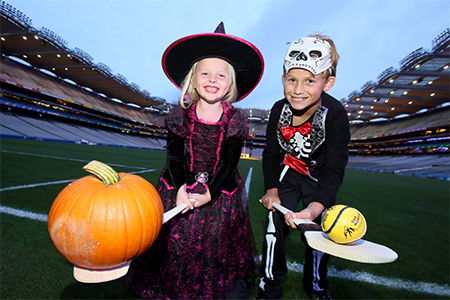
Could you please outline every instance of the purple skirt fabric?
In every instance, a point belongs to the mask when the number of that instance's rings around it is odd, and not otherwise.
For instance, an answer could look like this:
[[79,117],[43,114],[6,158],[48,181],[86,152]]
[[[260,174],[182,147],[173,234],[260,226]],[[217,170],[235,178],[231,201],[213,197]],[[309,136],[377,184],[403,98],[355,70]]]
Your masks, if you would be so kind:
[[[244,186],[244,182],[238,170],[235,170],[232,180],[236,180],[237,188],[232,191],[222,191],[218,197],[207,204],[184,214],[180,214],[164,224],[158,238],[147,252],[133,261],[125,278],[127,284],[133,292],[144,298],[161,299],[206,299],[247,298],[251,290],[255,273],[255,262],[257,255],[247,204],[248,200]],[[195,133],[191,150],[194,155],[193,173],[205,171],[212,175],[218,163],[215,158],[222,135],[220,126],[196,124]],[[176,206],[176,190],[161,179],[156,187],[161,197],[165,212]],[[204,186],[200,184],[193,187],[195,193],[205,193]],[[162,174],[169,171],[165,167]]]

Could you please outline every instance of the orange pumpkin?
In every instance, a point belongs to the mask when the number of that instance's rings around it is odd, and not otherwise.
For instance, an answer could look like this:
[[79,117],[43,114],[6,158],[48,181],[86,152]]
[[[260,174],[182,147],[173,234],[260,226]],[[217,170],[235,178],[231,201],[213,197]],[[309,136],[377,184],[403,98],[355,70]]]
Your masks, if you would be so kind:
[[124,173],[117,174],[113,169],[106,165],[96,161],[93,161],[83,168],[97,176],[89,175],[72,182],[60,192],[52,205],[48,218],[48,228],[50,236],[57,250],[68,260],[77,266],[90,269],[105,269],[122,264],[140,255],[149,248],[158,235],[162,225],[163,215],[163,206],[159,195],[153,185],[140,176]]

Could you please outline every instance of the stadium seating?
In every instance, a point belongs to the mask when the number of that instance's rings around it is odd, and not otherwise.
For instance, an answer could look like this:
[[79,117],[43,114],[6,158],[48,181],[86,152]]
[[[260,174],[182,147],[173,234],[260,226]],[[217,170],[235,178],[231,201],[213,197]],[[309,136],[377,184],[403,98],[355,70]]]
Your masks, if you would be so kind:
[[367,155],[363,156],[359,155],[351,155],[349,159],[349,168],[373,172],[377,172],[426,178],[445,180],[450,180],[450,160],[447,154],[441,155]]
[[123,133],[118,133],[106,130],[93,128],[92,127],[72,124],[68,122],[63,122],[42,118],[38,118],[25,115],[17,115],[3,110],[0,115],[1,121],[0,134],[4,137],[8,137],[30,139],[67,142],[80,143],[95,145],[102,145],[126,147],[143,148],[161,150],[165,150],[165,141],[160,139],[153,139],[149,137],[132,135]]
[[[133,147],[164,150],[166,131],[163,124],[168,109],[137,108],[113,100],[68,80],[53,76],[49,73],[2,54],[0,68],[1,95],[0,99],[1,113],[0,137],[8,137],[127,147]],[[351,122],[350,127],[352,139],[349,148],[351,154],[348,167],[370,171],[449,180],[449,142],[450,106],[441,105],[422,113],[412,114],[405,118],[392,119],[379,122]],[[247,118],[251,136],[244,142],[243,155],[261,159],[265,143],[265,136],[269,110],[253,109],[240,109]]]

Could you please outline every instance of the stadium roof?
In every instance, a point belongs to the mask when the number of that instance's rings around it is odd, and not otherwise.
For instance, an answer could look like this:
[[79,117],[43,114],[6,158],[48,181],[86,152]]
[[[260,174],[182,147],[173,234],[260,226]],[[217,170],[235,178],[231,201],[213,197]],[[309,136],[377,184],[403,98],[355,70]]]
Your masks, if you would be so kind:
[[135,83],[130,83],[122,74],[113,74],[111,69],[103,63],[94,64],[91,56],[79,48],[69,49],[65,40],[52,31],[44,27],[40,30],[33,27],[29,18],[21,12],[3,1],[0,4],[0,30],[1,40],[0,48],[3,55],[14,57],[26,62],[37,69],[43,70],[45,73],[67,79],[80,86],[88,88],[97,93],[102,94],[112,99],[117,99],[127,104],[135,104],[141,107],[148,107],[152,106],[156,108],[163,107],[164,99],[152,97],[149,91],[143,90]]
[[450,30],[447,29],[432,41],[432,51],[426,51],[422,47],[412,52],[399,62],[400,69],[391,67],[382,72],[375,81],[369,81],[362,86],[360,91],[354,91],[341,101],[347,109],[350,121],[362,120],[367,121],[381,118],[390,119],[407,115],[411,115],[425,110],[434,108],[450,101]]
[[[450,102],[450,30],[447,29],[432,41],[432,50],[428,51],[420,48],[407,55],[399,64],[399,69],[391,67],[382,72],[375,81],[369,81],[362,86],[360,91],[353,91],[347,97],[340,100],[347,110],[350,121],[365,121],[389,119],[412,115],[425,110],[429,110]],[[267,120],[271,111],[258,109],[244,109],[246,118],[252,120]]]
[[[28,17],[3,1],[0,4],[0,30],[1,40],[0,48],[3,55],[17,58],[44,72],[49,73],[106,96],[111,99],[117,99],[126,104],[134,104],[144,108],[150,107],[163,112],[167,107],[164,99],[151,96],[150,92],[143,90],[135,83],[130,83],[122,74],[113,74],[111,69],[103,63],[94,64],[91,56],[79,48],[69,49],[65,40],[50,30],[44,27],[40,30],[33,27]],[[434,108],[450,101],[450,32],[448,28],[432,41],[432,51],[426,51],[422,47],[412,52],[399,62],[399,69],[392,67],[387,69],[378,76],[377,81],[369,81],[361,87],[360,91],[354,91],[341,101],[348,111],[350,121],[368,121],[378,119],[390,119],[413,114]],[[248,120],[259,120],[264,121],[268,119],[270,111],[258,109],[242,109]]]

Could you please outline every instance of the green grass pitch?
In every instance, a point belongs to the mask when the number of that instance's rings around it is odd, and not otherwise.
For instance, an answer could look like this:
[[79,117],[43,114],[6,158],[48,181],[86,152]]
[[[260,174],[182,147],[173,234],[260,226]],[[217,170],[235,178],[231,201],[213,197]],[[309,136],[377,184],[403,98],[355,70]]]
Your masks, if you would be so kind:
[[[368,230],[364,239],[389,246],[399,254],[399,258],[395,263],[375,265],[356,263],[332,257],[330,261],[330,293],[333,299],[449,299],[449,182],[351,170],[347,170],[344,182],[338,195],[338,203],[355,207],[363,213],[368,223]],[[68,183],[37,185],[42,183],[77,179],[88,174],[81,168],[88,162],[95,159],[111,165],[119,172],[135,172],[146,168],[155,170],[138,174],[155,185],[165,162],[165,151],[95,146],[2,138],[1,143],[1,177],[0,192],[1,206],[47,215],[55,197]],[[128,291],[122,279],[100,284],[85,284],[77,282],[72,275],[73,266],[58,253],[49,236],[45,222],[0,213],[1,225],[1,294],[0,299],[139,299]],[[251,220],[259,251],[261,251],[263,225],[267,212],[258,201],[263,194],[263,178],[260,160],[240,160],[239,167],[244,179],[252,168],[249,197]],[[301,284],[302,272],[290,271],[283,284],[285,291],[285,299],[307,299]],[[288,258],[294,265],[303,263],[303,245],[300,240],[300,233],[292,229],[288,242]],[[353,274],[349,279],[345,274]],[[20,186],[24,188],[8,189]],[[444,291],[440,294],[432,291]]]

